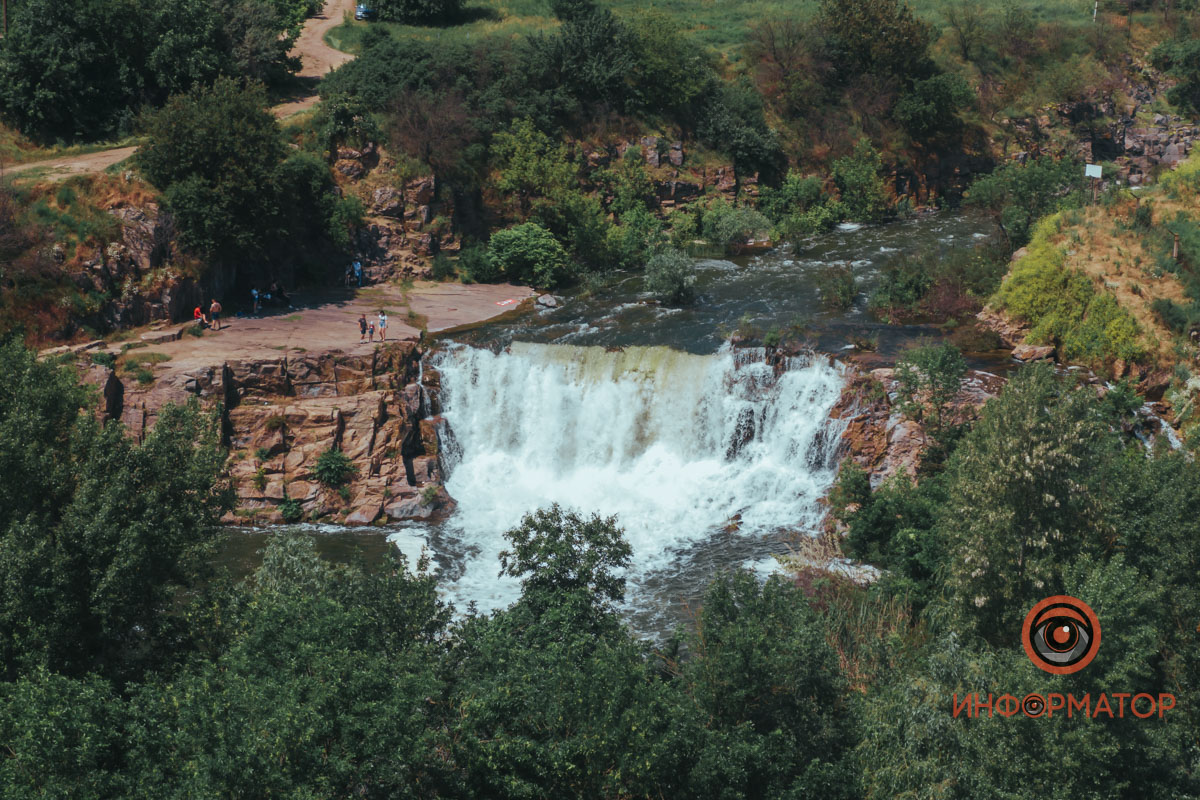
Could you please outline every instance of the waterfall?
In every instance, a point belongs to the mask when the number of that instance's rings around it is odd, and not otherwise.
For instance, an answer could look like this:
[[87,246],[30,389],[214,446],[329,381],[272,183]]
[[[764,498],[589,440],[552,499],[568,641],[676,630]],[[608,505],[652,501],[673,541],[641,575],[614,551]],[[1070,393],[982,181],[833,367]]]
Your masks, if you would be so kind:
[[693,355],[662,347],[599,348],[515,343],[503,353],[459,345],[434,357],[441,376],[441,402],[448,430],[443,453],[450,491],[459,507],[445,529],[443,546],[462,553],[463,564],[448,590],[457,604],[474,599],[484,610],[506,605],[519,594],[515,582],[497,579],[499,553],[507,543],[502,534],[529,511],[554,502],[581,512],[616,516],[633,547],[632,587],[635,591],[641,577],[677,569],[680,554],[715,538],[754,542],[783,531],[813,530],[821,518],[818,502],[835,476],[834,452],[844,424],[827,417],[842,388],[841,367],[820,356],[796,357],[780,374],[758,354],[727,349],[715,355]]

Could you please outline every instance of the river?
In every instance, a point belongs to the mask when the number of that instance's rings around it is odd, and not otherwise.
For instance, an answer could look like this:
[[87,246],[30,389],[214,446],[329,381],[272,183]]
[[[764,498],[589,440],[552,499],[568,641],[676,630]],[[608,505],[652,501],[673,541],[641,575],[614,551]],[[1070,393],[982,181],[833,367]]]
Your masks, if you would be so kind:
[[[529,511],[555,502],[586,514],[615,515],[633,549],[626,614],[637,630],[660,635],[686,620],[715,571],[737,565],[767,574],[796,537],[812,535],[821,522],[820,500],[836,475],[835,451],[842,424],[827,418],[840,393],[843,369],[834,357],[856,336],[874,336],[884,357],[919,337],[938,333],[932,326],[884,326],[867,315],[866,294],[888,257],[920,249],[973,246],[988,230],[980,218],[946,213],[876,227],[844,226],[797,249],[787,247],[738,259],[697,261],[699,300],[684,310],[647,303],[637,274],[616,276],[604,285],[564,296],[563,308],[537,310],[453,336],[432,359],[442,377],[443,457],[457,510],[448,520],[434,524],[401,524],[363,531],[324,525],[299,526],[316,534],[321,551],[339,560],[359,555],[375,562],[391,543],[413,559],[424,550],[433,561],[446,597],[461,609],[473,602],[481,611],[504,607],[520,594],[515,580],[498,577],[504,532]],[[805,322],[820,354],[797,357],[778,378],[756,349],[732,351],[724,341],[742,319],[762,330]],[[865,290],[847,312],[821,310],[814,272],[833,263],[851,263]],[[221,561],[238,573],[248,572],[269,532],[238,530],[224,537]]]

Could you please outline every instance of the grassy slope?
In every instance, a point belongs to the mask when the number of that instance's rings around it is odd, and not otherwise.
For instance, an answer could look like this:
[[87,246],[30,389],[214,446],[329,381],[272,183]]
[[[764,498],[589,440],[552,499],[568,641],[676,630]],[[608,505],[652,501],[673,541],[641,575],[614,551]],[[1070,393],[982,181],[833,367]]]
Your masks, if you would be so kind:
[[[644,10],[659,11],[678,20],[678,24],[698,41],[736,62],[753,26],[765,19],[812,17],[818,6],[817,0],[652,0],[599,0],[622,15]],[[433,40],[444,39],[453,41],[478,38],[496,34],[507,36],[527,35],[554,25],[549,0],[476,0],[467,4],[468,13],[476,20],[467,24],[443,28],[399,25],[390,23],[362,23],[351,20],[331,33],[327,39],[335,47],[355,51],[367,24],[384,25],[400,36],[411,36]],[[1092,0],[1019,0],[1038,20],[1068,24],[1085,24],[1091,21]],[[911,4],[919,16],[940,27],[944,26],[947,0],[912,0]],[[998,0],[984,0],[981,6],[998,9],[1003,4]]]
[[[1062,213],[1042,223],[1042,236],[1036,235],[1029,254],[1014,264],[998,297],[1003,300],[1007,292],[1019,292],[1014,283],[1022,273],[1027,280],[1033,271],[1051,268],[1032,266],[1042,258],[1036,250],[1040,240],[1062,253],[1061,270],[1085,274],[1096,294],[1108,294],[1135,320],[1140,331],[1139,339],[1151,361],[1167,366],[1194,358],[1196,349],[1185,337],[1170,330],[1152,307],[1155,300],[1169,300],[1183,307],[1193,302],[1185,284],[1191,268],[1186,247],[1179,265],[1169,260],[1171,231],[1178,228],[1178,219],[1194,220],[1197,216],[1200,161],[1198,157],[1183,163],[1176,173],[1165,175],[1162,183],[1135,194],[1119,190],[1099,205]],[[1135,225],[1135,214],[1139,205],[1151,207],[1153,223],[1147,228]]]

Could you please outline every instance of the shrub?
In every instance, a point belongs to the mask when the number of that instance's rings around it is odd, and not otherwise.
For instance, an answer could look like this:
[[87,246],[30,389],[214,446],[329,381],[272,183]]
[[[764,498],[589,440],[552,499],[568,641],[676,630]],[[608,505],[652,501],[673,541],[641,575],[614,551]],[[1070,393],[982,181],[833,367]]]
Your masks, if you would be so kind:
[[945,343],[921,346],[908,351],[897,363],[895,375],[898,382],[901,398],[900,409],[910,418],[926,420],[936,433],[943,428],[945,409],[957,394],[968,367],[961,353],[953,344]]
[[506,278],[526,283],[540,289],[549,289],[564,281],[570,275],[570,262],[563,247],[546,228],[536,223],[526,223],[496,232],[490,240],[489,247],[492,257],[502,273]]
[[261,466],[257,468],[252,480],[256,489],[261,492],[267,487],[267,480],[265,468]]
[[374,0],[373,6],[381,20],[411,24],[424,24],[453,22],[461,16],[462,8],[462,0]]
[[852,306],[858,293],[858,283],[851,267],[847,264],[839,264],[827,267],[817,273],[815,280],[823,307],[832,310],[846,310]]
[[284,429],[287,424],[286,416],[279,414],[273,414],[265,420],[264,426],[267,431],[274,432]]
[[116,362],[116,358],[113,354],[106,351],[93,352],[90,357],[91,362],[96,365],[113,368]]
[[1145,355],[1138,325],[1129,312],[1121,308],[1113,296],[1105,292],[1097,292],[1087,275],[1065,268],[1065,251],[1050,241],[1062,219],[1057,213],[1041,221],[1036,227],[1026,255],[1015,263],[999,291],[998,298],[1002,306],[1015,316],[1031,323],[1030,342],[1061,342],[1064,358],[1096,366],[1116,358],[1135,361]]
[[735,206],[722,199],[714,202],[703,212],[701,225],[704,238],[709,242],[730,252],[737,252],[752,239],[766,235],[771,229],[770,220],[756,210],[745,206]]
[[681,304],[689,302],[693,299],[695,292],[694,288],[696,277],[691,259],[678,249],[666,248],[655,253],[646,264],[645,288],[663,302],[671,304]]
[[289,524],[293,524],[301,521],[304,516],[304,511],[302,505],[298,500],[286,497],[280,504],[278,509],[284,522]]
[[941,74],[927,79],[915,82],[911,90],[902,95],[893,109],[893,116],[914,139],[929,139],[958,126],[958,112],[969,107],[975,99],[974,93],[965,79],[956,74]]
[[255,452],[255,457],[257,461],[262,462],[270,459],[270,450],[265,447],[258,447]]
[[357,468],[342,451],[330,449],[322,453],[318,458],[314,471],[315,476],[319,482],[328,487],[333,488],[341,487],[357,472]]
[[500,281],[503,277],[501,270],[487,247],[481,244],[476,244],[461,250],[458,262],[458,268],[467,282],[490,283]]
[[453,279],[456,274],[455,266],[451,260],[443,253],[438,253],[433,260],[431,271],[431,277],[437,281],[445,281]]
[[862,138],[856,145],[852,155],[835,160],[832,165],[833,178],[839,190],[847,215],[851,219],[864,222],[877,222],[883,219],[889,208],[886,186],[879,174],[882,168],[882,158],[867,138]]
[[437,501],[438,495],[438,487],[432,485],[426,487],[423,491],[421,497],[421,504],[426,507],[431,506]]
[[778,188],[765,187],[761,192],[758,207],[773,223],[777,224],[794,215],[801,214],[818,205],[824,197],[821,180],[815,177],[805,177],[792,170]]

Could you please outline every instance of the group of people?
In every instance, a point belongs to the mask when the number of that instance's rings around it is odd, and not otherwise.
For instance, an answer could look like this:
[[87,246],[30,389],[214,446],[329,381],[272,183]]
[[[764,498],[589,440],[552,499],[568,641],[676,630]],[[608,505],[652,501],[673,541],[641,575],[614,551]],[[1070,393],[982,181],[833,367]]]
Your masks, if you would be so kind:
[[377,331],[379,335],[379,341],[386,341],[386,333],[388,322],[388,317],[385,311],[381,309],[378,314],[378,328],[375,321],[368,322],[367,318],[365,314],[361,314],[358,321],[360,329],[360,343],[375,342],[375,335]]
[[270,287],[269,291],[260,293],[257,287],[252,287],[251,291],[252,307],[251,314],[258,314],[261,308],[267,304],[274,303],[284,307],[293,308],[290,298],[277,282],[273,282]]
[[222,308],[221,304],[214,298],[211,302],[207,314],[204,313],[201,305],[196,306],[193,313],[194,321],[204,329],[221,330],[221,324],[220,319]]
[[351,287],[355,282],[360,289],[363,285],[364,278],[363,267],[361,261],[357,260],[347,265],[345,273],[345,283],[346,287]]

